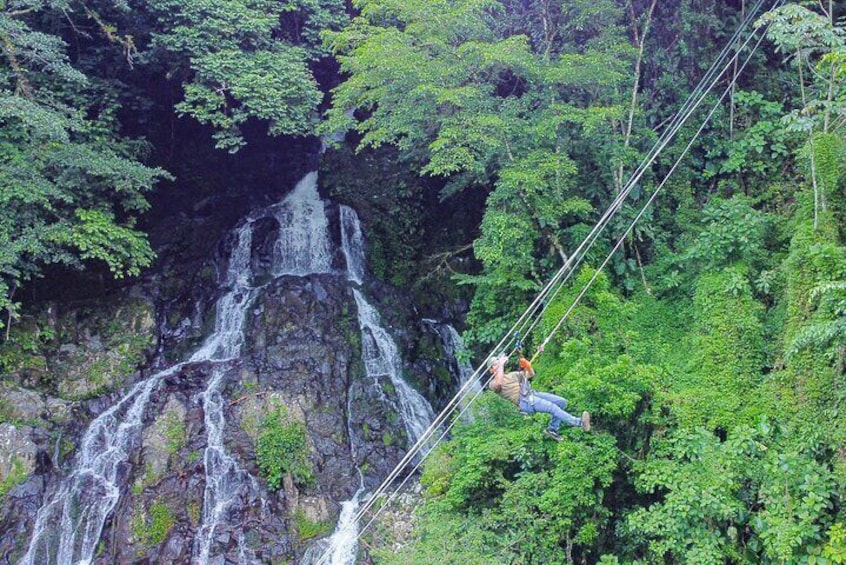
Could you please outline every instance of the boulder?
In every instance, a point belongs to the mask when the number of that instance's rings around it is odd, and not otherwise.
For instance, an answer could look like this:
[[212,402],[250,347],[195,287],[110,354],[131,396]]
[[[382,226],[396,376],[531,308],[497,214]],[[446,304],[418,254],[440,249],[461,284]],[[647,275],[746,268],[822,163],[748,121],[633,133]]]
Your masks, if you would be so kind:
[[18,426],[7,423],[0,423],[0,495],[4,494],[8,489],[22,482],[37,469],[38,446],[31,439],[33,428],[26,426]]

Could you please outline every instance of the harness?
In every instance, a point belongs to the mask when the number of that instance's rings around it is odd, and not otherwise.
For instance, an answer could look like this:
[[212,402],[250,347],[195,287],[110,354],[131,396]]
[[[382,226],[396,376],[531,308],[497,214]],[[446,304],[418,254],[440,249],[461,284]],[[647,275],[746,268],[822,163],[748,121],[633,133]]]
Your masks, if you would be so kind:
[[530,402],[534,403],[533,390],[529,381],[525,376],[525,371],[520,371],[519,384],[519,388],[520,398],[524,398],[529,397]]

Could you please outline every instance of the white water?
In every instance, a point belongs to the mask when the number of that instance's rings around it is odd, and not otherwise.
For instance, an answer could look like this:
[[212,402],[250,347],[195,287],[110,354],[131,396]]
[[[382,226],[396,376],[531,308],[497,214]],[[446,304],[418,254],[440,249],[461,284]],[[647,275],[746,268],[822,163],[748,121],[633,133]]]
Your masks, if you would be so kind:
[[[180,370],[186,363],[180,363],[135,385],[122,399],[92,422],[83,438],[74,469],[57,487],[55,492],[37,513],[33,535],[21,565],[61,564],[89,565],[93,559],[106,520],[115,507],[131,470],[130,455],[137,450],[150,395],[163,378]],[[332,248],[325,211],[316,189],[317,173],[308,173],[283,202],[253,216],[237,229],[222,286],[223,293],[215,305],[215,329],[188,362],[223,361],[239,357],[244,340],[243,325],[249,305],[259,289],[252,287],[251,252],[253,225],[257,220],[272,216],[280,222],[279,236],[274,246],[271,271],[275,276],[331,273]],[[206,477],[202,520],[193,545],[192,562],[204,565],[211,559],[215,534],[220,525],[231,521],[254,493],[258,499],[259,485],[227,452],[224,445],[225,405],[222,390],[226,375],[225,365],[216,366],[202,397],[208,439],[204,455]],[[378,314],[355,289],[363,338],[363,351],[368,375],[378,383],[378,377],[387,375],[398,393],[401,415],[411,442],[415,442],[434,416],[428,403],[401,378],[401,361],[393,339],[379,324]],[[354,518],[364,494],[363,482],[351,500],[344,502],[336,532],[319,547],[330,547],[331,565],[351,565],[356,561],[358,525]],[[359,285],[363,279],[363,239],[357,217],[352,209],[341,207],[343,251],[347,260],[347,279]],[[237,535],[240,564],[255,563],[255,557],[247,547],[243,535]],[[352,434],[348,429],[353,453]]]
[[422,320],[430,325],[438,334],[441,339],[445,352],[454,363],[458,376],[459,389],[465,391],[461,398],[460,403],[463,421],[468,422],[473,420],[471,402],[481,390],[481,385],[477,379],[465,387],[466,383],[474,377],[475,372],[467,356],[463,354],[466,350],[462,338],[452,325],[429,319]]
[[[400,412],[410,443],[415,443],[435,417],[429,403],[402,379],[401,372],[402,361],[395,343],[388,332],[380,325],[378,314],[357,288],[352,289],[358,308],[360,326],[362,334],[362,353],[367,373],[384,402],[390,402],[379,381],[380,377],[388,377],[396,390],[400,406]],[[305,553],[299,565],[354,565],[357,556],[359,525],[356,517],[362,498],[366,498],[362,476],[361,485],[352,498],[342,503],[338,523],[331,537],[313,544]],[[364,278],[364,259],[363,238],[359,220],[354,210],[341,205],[340,213],[342,247],[347,263],[347,280],[360,286]],[[352,405],[348,396],[348,432],[351,452],[354,459],[356,451],[350,421],[352,417]]]
[[[357,468],[360,480],[359,488],[350,500],[342,502],[338,522],[332,535],[326,539],[319,540],[308,548],[300,561],[300,565],[354,565],[358,548],[358,522],[355,518],[365,491],[363,473]],[[340,221],[342,248],[346,261],[346,275],[348,281],[361,285],[363,281],[364,252],[362,231],[357,214],[353,209],[342,205],[340,209]],[[351,395],[348,390],[347,403],[347,428],[351,455],[354,461],[358,458],[351,424],[353,411]],[[383,399],[387,399],[382,392]]]
[[[257,290],[251,286],[252,274],[250,267],[253,223],[257,220],[272,215],[279,223],[279,233],[273,247],[271,270],[274,276],[289,275],[302,276],[313,273],[331,272],[331,252],[327,217],[317,191],[317,173],[313,172],[306,175],[281,203],[253,216],[237,233],[238,240],[233,249],[226,278],[230,290],[218,301],[217,320],[226,320],[226,330],[216,328],[215,333],[226,337],[204,346],[197,354],[206,351],[205,355],[218,354],[227,358],[239,356],[244,339],[243,324],[247,308]],[[226,372],[223,368],[216,368],[202,397],[208,440],[204,455],[206,478],[202,519],[194,545],[193,562],[200,564],[207,563],[211,555],[215,533],[220,526],[230,522],[234,511],[245,504],[249,494],[259,492],[258,484],[227,451],[224,442],[226,401],[221,394]],[[241,563],[250,563],[242,535],[238,539]]]
[[[225,402],[222,396],[221,387],[227,372],[225,366],[215,366],[206,388],[202,395],[207,442],[204,452],[205,485],[202,518],[194,542],[192,561],[199,564],[206,564],[211,553],[214,534],[238,501],[246,496],[246,490],[251,488],[254,493],[259,493],[258,483],[227,453],[224,444],[225,414]],[[227,290],[216,303],[216,321],[215,330],[196,353],[191,357],[191,361],[212,360],[226,360],[239,356],[244,339],[243,325],[247,309],[254,295],[254,290],[251,286],[250,254],[251,250],[253,221],[249,221],[236,230],[236,241],[231,250],[226,273],[222,281]],[[243,555],[246,551],[239,540],[239,550]]]
[[190,362],[213,360],[224,360],[237,357],[240,352],[244,337],[242,328],[246,312],[246,308],[252,297],[250,261],[250,253],[252,242],[252,222],[239,227],[236,233],[237,242],[230,253],[228,268],[222,284],[229,289],[218,300],[215,307],[215,329],[200,348],[190,357]]
[[88,565],[92,561],[107,517],[117,504],[121,486],[128,472],[126,461],[138,445],[143,425],[143,418],[152,391],[164,377],[177,371],[181,367],[177,365],[133,386],[123,398],[93,421],[84,435],[76,460],[76,468],[64,479],[50,498],[38,511],[31,540],[27,552],[21,561],[21,565],[43,565],[48,563]]
[[324,204],[317,191],[317,172],[311,172],[306,175],[280,205],[275,207],[274,214],[280,225],[279,237],[274,246],[273,269],[274,276],[289,275],[303,276],[314,274],[331,272],[332,247],[329,235],[329,223],[324,208]]
[[[378,313],[365,299],[357,289],[352,289],[358,307],[359,323],[362,333],[362,355],[367,374],[376,380],[380,377],[387,376],[396,390],[400,405],[400,412],[410,444],[414,444],[423,434],[434,419],[434,412],[426,399],[409,385],[401,376],[402,362],[395,341],[381,325]],[[432,438],[424,445],[423,454],[427,451]]]
[[358,217],[355,211],[347,206],[340,205],[340,216],[342,248],[347,264],[347,276],[349,280],[359,285],[362,284],[364,277],[364,247],[362,231]]
[[[353,498],[342,503],[338,523],[333,533],[328,539],[322,540],[311,546],[304,555],[300,565],[354,565],[358,548],[358,535],[359,531],[358,522],[355,518],[365,491],[363,472],[357,467],[360,481],[360,485]],[[350,451],[353,461],[357,461],[357,452],[351,423],[352,419],[352,395],[348,393],[347,400],[347,428],[350,446]]]

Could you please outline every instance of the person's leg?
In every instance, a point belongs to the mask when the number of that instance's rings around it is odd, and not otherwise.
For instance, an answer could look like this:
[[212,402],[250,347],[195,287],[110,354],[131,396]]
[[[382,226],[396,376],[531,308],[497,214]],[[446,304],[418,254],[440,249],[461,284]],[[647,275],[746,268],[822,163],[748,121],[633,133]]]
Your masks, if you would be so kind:
[[557,395],[551,393],[541,392],[534,391],[534,395],[543,399],[547,400],[551,402],[563,410],[567,411],[566,410],[568,403],[566,399]]
[[534,403],[532,407],[534,412],[539,412],[548,413],[553,417],[547,429],[557,432],[562,422],[575,427],[581,427],[581,420],[571,415],[552,402],[536,394],[535,393]]

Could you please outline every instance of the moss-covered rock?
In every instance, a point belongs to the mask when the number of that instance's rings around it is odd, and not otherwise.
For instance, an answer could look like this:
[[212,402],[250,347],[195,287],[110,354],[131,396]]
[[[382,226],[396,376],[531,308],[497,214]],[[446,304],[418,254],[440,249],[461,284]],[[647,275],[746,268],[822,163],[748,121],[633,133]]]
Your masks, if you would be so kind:
[[166,472],[172,468],[181,448],[186,445],[186,419],[187,409],[178,399],[170,394],[162,411],[156,418],[152,425],[145,429],[142,440],[142,459],[146,473],[152,478],[163,476]]
[[155,306],[149,301],[138,297],[118,300],[102,309],[91,310],[83,308],[70,313],[61,319],[59,325],[63,343],[55,353],[51,364],[56,378],[56,388],[61,397],[72,399],[86,398],[113,390],[126,382],[127,377],[136,371],[146,360],[146,355],[155,343]]
[[0,423],[0,500],[12,488],[23,481],[36,470],[37,446],[30,438],[30,429],[24,426],[20,427],[7,423]]

